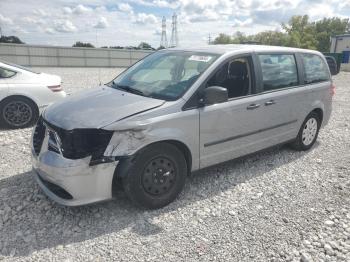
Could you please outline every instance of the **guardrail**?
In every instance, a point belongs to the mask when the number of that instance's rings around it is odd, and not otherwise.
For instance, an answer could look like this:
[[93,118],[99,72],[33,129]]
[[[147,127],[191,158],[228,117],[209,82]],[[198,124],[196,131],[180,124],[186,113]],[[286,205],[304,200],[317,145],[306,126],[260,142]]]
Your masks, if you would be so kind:
[[133,64],[149,54],[154,51],[143,50],[121,49],[97,48],[65,47],[54,46],[36,45],[10,44],[0,43],[0,59],[10,62],[25,66],[50,67],[127,67]]

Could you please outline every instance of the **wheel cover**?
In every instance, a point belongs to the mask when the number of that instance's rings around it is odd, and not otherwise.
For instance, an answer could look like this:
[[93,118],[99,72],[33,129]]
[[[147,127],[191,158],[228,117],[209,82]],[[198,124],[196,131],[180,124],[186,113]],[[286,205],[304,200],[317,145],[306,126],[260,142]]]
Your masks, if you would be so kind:
[[5,121],[9,124],[13,126],[19,127],[27,124],[31,121],[33,113],[31,107],[26,103],[22,101],[13,101],[7,104],[6,104],[3,110],[3,117]]
[[302,141],[305,146],[307,146],[311,144],[314,140],[317,132],[318,126],[317,120],[315,118],[311,118],[305,123],[304,128],[302,134]]
[[149,162],[143,172],[142,179],[142,185],[144,189],[147,193],[152,195],[159,196],[163,195],[169,192],[174,186],[177,175],[177,171],[173,162],[169,159],[165,157],[156,157]]

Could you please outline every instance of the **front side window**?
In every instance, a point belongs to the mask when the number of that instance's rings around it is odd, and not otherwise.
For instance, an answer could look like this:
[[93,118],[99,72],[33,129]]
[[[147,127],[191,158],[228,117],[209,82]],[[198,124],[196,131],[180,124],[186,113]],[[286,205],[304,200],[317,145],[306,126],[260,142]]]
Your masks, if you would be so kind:
[[252,83],[251,68],[252,68],[251,63],[251,57],[243,57],[241,58],[236,58],[229,61],[220,66],[216,73],[211,77],[207,83],[207,87],[212,86],[220,86],[226,88],[228,92],[228,98],[233,99],[231,98],[236,98],[246,96],[250,93]]
[[330,79],[328,69],[327,71],[327,66],[323,60],[318,55],[310,54],[301,54],[305,72],[305,78],[304,80],[305,84],[315,83],[324,81],[328,81]]
[[199,52],[169,51],[157,52],[138,62],[120,75],[110,83],[108,85],[113,88],[121,89],[132,93],[164,100],[175,100],[182,96],[192,85],[205,70],[217,59],[219,55]]
[[3,68],[0,67],[0,79],[3,78],[9,78],[15,75],[17,73],[14,71]]
[[268,91],[283,88],[290,87],[298,85],[298,77],[296,61],[294,55],[290,54],[264,54],[259,56],[261,66],[263,79],[263,90]]

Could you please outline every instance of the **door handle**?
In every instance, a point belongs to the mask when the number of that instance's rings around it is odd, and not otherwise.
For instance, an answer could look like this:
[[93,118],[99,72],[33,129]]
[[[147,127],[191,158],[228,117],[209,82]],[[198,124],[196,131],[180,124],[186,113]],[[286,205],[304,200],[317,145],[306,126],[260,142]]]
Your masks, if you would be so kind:
[[247,109],[248,110],[252,110],[256,109],[260,107],[260,104],[252,104],[248,106]]
[[265,101],[265,106],[269,106],[277,103],[273,100],[271,100],[266,102]]

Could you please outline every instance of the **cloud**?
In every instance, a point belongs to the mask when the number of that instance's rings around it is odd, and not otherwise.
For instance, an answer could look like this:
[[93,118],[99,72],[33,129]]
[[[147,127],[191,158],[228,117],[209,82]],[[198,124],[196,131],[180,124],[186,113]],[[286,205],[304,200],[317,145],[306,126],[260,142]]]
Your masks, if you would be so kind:
[[45,33],[50,34],[55,34],[55,30],[52,28],[46,28],[45,31]]
[[51,15],[46,11],[40,8],[36,9],[34,9],[33,12],[34,15],[41,17],[47,17]]
[[63,7],[63,13],[66,14],[72,14],[73,12],[72,8],[68,7]]
[[76,26],[70,21],[68,20],[59,20],[54,22],[54,30],[58,32],[65,33],[69,33],[76,32],[77,30]]
[[118,8],[120,11],[129,13],[133,11],[133,8],[127,3],[120,3],[119,5],[118,3]]
[[153,24],[158,23],[158,20],[156,16],[152,14],[141,13],[137,14],[137,15],[135,19],[135,23],[142,24]]
[[238,19],[234,19],[233,24],[232,22],[232,27],[246,27],[252,25],[253,21],[253,19],[251,18],[247,18],[249,19],[243,20],[243,21]]
[[100,17],[99,21],[94,25],[94,28],[101,29],[107,28],[109,25],[109,24],[106,18],[104,17]]
[[79,15],[87,13],[92,11],[92,9],[81,4],[78,5],[74,8],[72,10],[73,13]]
[[[161,29],[161,17],[166,14],[167,22],[167,35],[169,41],[171,33],[171,14],[175,12],[178,14],[178,27],[180,44],[184,46],[189,45],[201,45],[206,43],[210,33],[212,39],[220,33],[232,34],[236,30],[251,34],[266,30],[273,30],[280,27],[281,22],[287,22],[294,15],[309,14],[311,20],[319,19],[325,16],[349,17],[350,8],[350,0],[268,0],[264,1],[252,0],[122,0],[118,1],[112,0],[28,0],[24,1],[0,0],[0,2],[6,1],[6,4],[1,4],[0,21],[3,31],[8,34],[15,31],[17,35],[27,43],[36,44],[47,44],[52,43],[71,46],[75,41],[94,41],[96,32],[94,28],[103,28],[99,34],[99,42],[103,45],[137,45],[142,41],[150,42],[155,47],[159,46]],[[119,38],[109,37],[112,35],[123,35]]]
[[1,13],[0,16],[0,24],[6,24],[11,25],[13,24],[13,20],[7,17],[4,17]]

